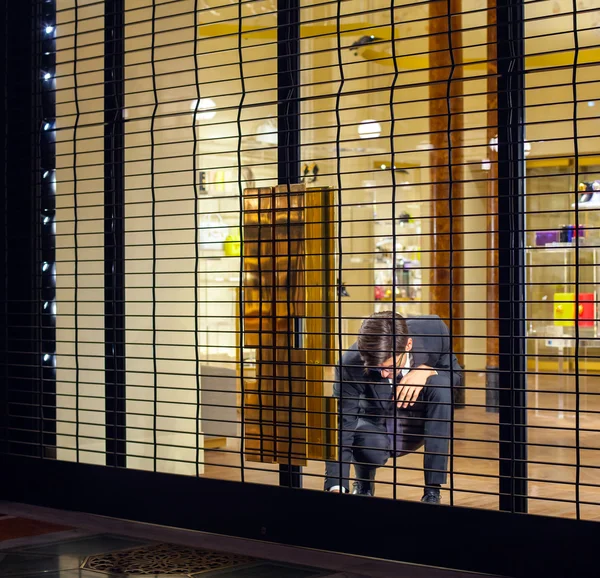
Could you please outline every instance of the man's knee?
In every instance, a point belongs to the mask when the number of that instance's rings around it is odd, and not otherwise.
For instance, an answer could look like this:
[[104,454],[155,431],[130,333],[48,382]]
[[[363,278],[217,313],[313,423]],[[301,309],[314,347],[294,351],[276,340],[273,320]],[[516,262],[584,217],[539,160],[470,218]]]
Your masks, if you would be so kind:
[[389,447],[376,449],[371,447],[355,446],[354,451],[354,458],[357,463],[368,464],[379,467],[384,465],[390,456]]
[[383,465],[389,457],[389,439],[386,431],[365,423],[358,428],[355,437],[353,450],[355,459],[358,462],[376,465]]
[[451,403],[452,391],[451,381],[449,376],[437,374],[427,380],[425,388],[426,390],[426,396],[428,401],[442,403]]

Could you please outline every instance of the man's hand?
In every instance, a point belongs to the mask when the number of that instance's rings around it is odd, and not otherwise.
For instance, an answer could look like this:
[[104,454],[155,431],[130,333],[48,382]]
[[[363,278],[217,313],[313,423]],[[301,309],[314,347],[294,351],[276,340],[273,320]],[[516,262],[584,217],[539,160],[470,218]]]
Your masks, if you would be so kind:
[[396,388],[397,407],[404,408],[414,405],[424,386],[428,378],[438,373],[430,367],[425,365],[421,365],[413,369],[401,379]]

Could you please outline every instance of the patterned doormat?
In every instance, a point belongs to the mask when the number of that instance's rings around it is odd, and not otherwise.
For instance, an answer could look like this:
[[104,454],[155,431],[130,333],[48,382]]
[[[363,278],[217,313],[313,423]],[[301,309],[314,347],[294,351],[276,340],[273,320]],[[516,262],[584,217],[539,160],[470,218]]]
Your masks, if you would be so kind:
[[176,574],[194,577],[204,573],[256,563],[258,560],[249,557],[189,547],[169,544],[158,544],[87,557],[81,568],[113,575],[122,574],[132,576],[139,575]]

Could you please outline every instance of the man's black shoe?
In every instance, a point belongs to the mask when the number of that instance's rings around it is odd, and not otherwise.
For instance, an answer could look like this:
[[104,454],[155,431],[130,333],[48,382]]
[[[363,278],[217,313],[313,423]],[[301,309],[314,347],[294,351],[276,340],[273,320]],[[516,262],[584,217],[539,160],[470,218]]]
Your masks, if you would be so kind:
[[435,504],[439,504],[441,501],[440,489],[436,488],[426,488],[423,497],[421,498],[421,502]]
[[365,466],[364,464],[355,464],[355,471],[357,479],[353,484],[353,489],[352,493],[356,495],[374,496],[374,484],[376,473],[376,467]]
[[373,496],[373,492],[371,488],[371,484],[367,482],[353,482],[353,489],[352,494],[355,495]]

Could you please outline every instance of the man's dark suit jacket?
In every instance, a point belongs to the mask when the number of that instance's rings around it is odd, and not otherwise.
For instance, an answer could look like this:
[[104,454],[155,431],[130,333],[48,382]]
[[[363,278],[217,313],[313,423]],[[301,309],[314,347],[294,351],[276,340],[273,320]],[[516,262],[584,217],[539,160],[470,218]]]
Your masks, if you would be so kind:
[[[342,356],[341,364],[336,367],[333,395],[338,398],[339,418],[342,429],[340,433],[342,470],[341,477],[346,481],[349,477],[349,470],[352,457],[353,433],[357,426],[359,417],[380,425],[385,425],[387,419],[394,411],[391,396],[390,382],[376,370],[365,370],[364,364],[355,343]],[[447,326],[437,315],[407,318],[408,334],[413,340],[413,346],[410,352],[412,367],[427,365],[437,370],[440,377],[436,379],[436,383],[444,382],[449,386],[451,382],[454,387],[460,384],[462,370],[455,356],[451,354],[450,339]],[[340,477],[339,460],[327,462],[327,473],[326,489],[339,484]]]

